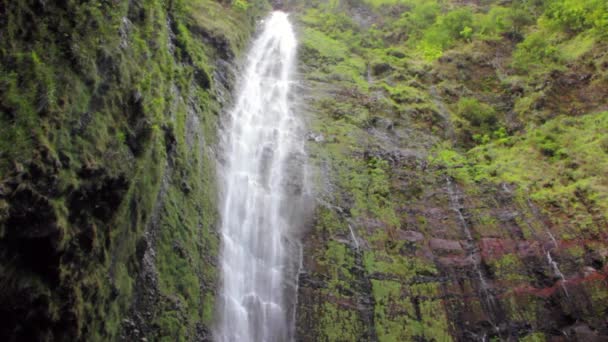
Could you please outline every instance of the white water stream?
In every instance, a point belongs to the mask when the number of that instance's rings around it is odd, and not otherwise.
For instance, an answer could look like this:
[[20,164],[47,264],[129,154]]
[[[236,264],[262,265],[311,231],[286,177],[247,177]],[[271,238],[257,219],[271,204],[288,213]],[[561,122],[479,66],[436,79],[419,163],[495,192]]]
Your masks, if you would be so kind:
[[297,275],[300,262],[300,251],[296,232],[301,223],[304,194],[304,144],[302,123],[294,113],[293,92],[297,41],[287,14],[275,11],[265,20],[262,32],[253,43],[236,97],[236,101],[223,130],[223,152],[225,161],[220,170],[223,182],[223,198],[221,208],[221,237],[220,268],[222,284],[218,300],[218,321],[214,333],[215,340],[225,342],[293,341],[294,314],[297,290]]

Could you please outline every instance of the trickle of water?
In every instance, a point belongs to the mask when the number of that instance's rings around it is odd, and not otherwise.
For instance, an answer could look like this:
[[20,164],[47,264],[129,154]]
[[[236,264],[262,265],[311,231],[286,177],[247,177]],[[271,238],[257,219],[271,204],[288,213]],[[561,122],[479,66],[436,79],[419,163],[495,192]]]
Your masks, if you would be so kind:
[[[472,235],[468,224],[462,212],[462,206],[459,197],[454,190],[453,185],[449,176],[446,176],[447,191],[450,201],[451,209],[456,212],[468,242],[470,246],[475,246],[475,241]],[[495,305],[495,301],[494,297],[490,291],[490,288],[481,270],[479,261],[476,257],[473,267],[479,279],[479,283],[482,297],[489,309],[493,309]],[[471,253],[475,254],[479,252],[476,247],[472,247]]]
[[294,232],[299,223],[298,216],[304,189],[304,143],[302,122],[295,116],[292,100],[293,77],[297,43],[295,35],[286,13],[274,11],[265,22],[262,33],[254,42],[248,56],[246,67],[236,99],[236,103],[223,130],[223,150],[225,163],[219,171],[223,184],[223,202],[221,206],[221,240],[220,265],[222,285],[218,300],[218,323],[214,332],[215,341],[230,342],[288,341],[293,339],[293,325],[297,288],[297,276],[301,258],[300,247]]
[[553,247],[549,248],[546,252],[546,255],[548,263],[555,275],[561,279],[560,285],[566,297],[569,298],[569,294],[566,287],[566,279],[561,271],[557,262],[552,259],[551,250],[559,246],[557,241],[551,232],[547,229],[547,234],[548,234],[553,243]]
[[353,229],[351,225],[349,224],[348,226],[355,249],[358,250],[359,248],[359,244]]
[[560,269],[557,262],[553,260],[550,250],[546,252],[547,261],[555,275],[560,278],[561,282],[560,281],[560,285],[566,296],[566,297],[570,297],[566,287],[565,282],[566,284],[566,279]]

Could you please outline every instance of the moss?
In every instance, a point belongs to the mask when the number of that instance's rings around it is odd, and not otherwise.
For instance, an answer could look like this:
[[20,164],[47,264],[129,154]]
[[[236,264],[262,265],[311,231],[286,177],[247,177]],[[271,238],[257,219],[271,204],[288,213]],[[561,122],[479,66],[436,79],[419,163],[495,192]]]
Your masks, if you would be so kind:
[[[217,236],[212,232],[216,223],[214,165],[206,147],[214,144],[218,108],[211,78],[215,57],[230,58],[240,54],[252,30],[256,17],[268,9],[266,1],[251,1],[247,10],[226,8],[217,2],[200,0],[195,2],[105,3],[101,2],[34,5],[24,2],[7,5],[2,30],[0,81],[0,117],[1,179],[11,180],[21,174],[36,173],[38,180],[19,177],[24,186],[28,184],[49,201],[61,239],[52,245],[62,261],[56,266],[60,277],[55,284],[46,283],[23,298],[35,298],[53,286],[62,289],[51,293],[38,309],[44,322],[29,330],[36,340],[60,339],[113,340],[123,333],[122,323],[136,293],[136,277],[140,266],[137,253],[143,232],[159,222],[160,234],[155,247],[161,296],[173,296],[184,307],[179,310],[168,307],[151,308],[162,335],[170,340],[192,339],[199,323],[210,325],[216,276],[212,261],[218,250]],[[187,115],[197,115],[202,127],[187,127]],[[196,146],[188,146],[186,129],[196,130]],[[71,328],[53,332],[45,329],[63,324]],[[2,264],[16,259],[2,253]],[[183,259],[176,251],[176,245],[183,249]],[[201,43],[201,39],[210,39],[214,44]],[[6,291],[20,291],[18,285]],[[2,216],[3,232],[6,218]]]
[[525,267],[523,263],[516,255],[512,254],[506,254],[500,258],[490,263],[493,272],[496,278],[509,282],[527,282],[531,280],[526,274]]
[[[536,129],[529,130],[525,135],[474,149],[465,156],[457,152],[440,148],[430,162],[448,167],[448,172],[463,183],[486,181],[518,184],[535,202],[541,204],[547,212],[556,210],[577,218],[575,228],[578,232],[592,236],[598,232],[593,228],[595,222],[599,222],[606,219],[601,213],[608,204],[602,195],[603,189],[600,170],[605,164],[606,155],[600,146],[605,129],[606,112],[584,116],[579,119],[557,118]],[[554,216],[555,223],[560,225],[559,216]]]
[[[403,230],[423,231],[425,238],[462,239],[462,228],[454,214],[445,188],[446,176],[451,177],[463,216],[472,229],[473,238],[490,237],[518,242],[545,240],[548,228],[559,241],[582,235],[584,239],[597,239],[601,235],[595,227],[605,226],[602,170],[606,143],[591,122],[603,127],[602,114],[593,114],[604,102],[577,107],[588,100],[574,93],[576,87],[559,85],[564,81],[586,88],[586,81],[578,82],[566,75],[593,73],[594,81],[600,84],[602,45],[592,31],[571,32],[548,23],[545,5],[535,2],[500,4],[495,2],[463,3],[410,0],[406,1],[312,2],[298,6],[303,46],[300,55],[303,77],[310,89],[311,130],[323,138],[309,144],[311,162],[322,171],[316,180],[323,200],[329,204],[316,212],[317,224],[310,241],[313,260],[323,262],[314,275],[328,285],[324,293],[342,299],[362,296],[365,290],[348,286],[349,270],[360,256],[364,272],[372,279],[375,328],[379,340],[427,340],[462,339],[503,309],[512,324],[527,323],[537,330],[545,314],[543,300],[532,296],[517,301],[502,291],[511,286],[538,286],[548,281],[529,272],[538,259],[509,253],[483,264],[496,293],[496,304],[490,309],[478,295],[479,281],[466,267],[442,265],[453,257],[438,258],[428,248],[428,243],[403,241]],[[580,268],[591,251],[581,257],[579,249],[561,253],[559,262],[567,273]],[[354,227],[361,246],[360,254],[351,254],[345,244],[335,243],[349,237],[348,224]],[[322,309],[306,317],[312,321],[326,318]],[[431,279],[448,278],[441,286]],[[592,247],[585,241],[583,252]]]
[[327,302],[322,305],[321,309],[324,314],[321,320],[319,329],[326,340],[331,341],[353,340],[362,335],[364,328],[358,318],[358,313],[353,310],[342,308],[335,304],[330,302]]
[[527,335],[520,339],[521,341],[530,342],[542,342],[546,341],[546,338],[544,334],[536,332],[528,335]]
[[418,338],[430,340],[451,341],[447,319],[444,313],[442,301],[436,297],[439,293],[437,284],[419,284],[406,287],[397,282],[372,280],[373,294],[376,305],[375,309],[376,329],[379,340],[393,341],[400,340],[414,340]]
[[366,252],[364,255],[364,263],[365,267],[368,272],[394,276],[399,277],[403,282],[413,281],[416,276],[431,276],[436,275],[437,271],[434,265],[430,262],[421,258],[406,257],[401,255],[377,251],[372,252]]
[[564,59],[569,62],[575,61],[585,54],[591,51],[596,43],[597,38],[590,34],[583,34],[585,33],[577,35],[575,38],[564,42],[561,47],[561,51]]
[[329,290],[333,293],[348,296],[348,294],[353,293],[354,284],[356,280],[352,270],[355,264],[354,256],[350,248],[346,245],[335,242],[331,242],[327,244],[327,249],[323,255],[318,256],[319,265],[327,267],[324,273],[330,277],[327,285]]

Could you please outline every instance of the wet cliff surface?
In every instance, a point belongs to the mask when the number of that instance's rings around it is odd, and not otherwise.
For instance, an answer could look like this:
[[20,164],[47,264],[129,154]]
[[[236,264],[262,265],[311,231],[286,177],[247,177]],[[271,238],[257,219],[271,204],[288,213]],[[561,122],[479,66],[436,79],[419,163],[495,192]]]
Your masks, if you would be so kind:
[[216,259],[218,250],[215,168],[215,150],[218,118],[222,107],[228,103],[233,82],[232,63],[246,45],[260,13],[268,11],[264,2],[251,2],[245,7],[214,1],[95,1],[91,2],[3,1],[0,5],[0,137],[0,337],[3,341],[120,340],[207,340],[213,315],[217,273]]
[[[318,171],[318,202],[314,227],[306,234],[298,303],[298,341],[517,341],[600,341],[608,339],[606,182],[608,117],[606,112],[607,60],[604,43],[590,31],[547,25],[552,18],[549,3],[523,4],[498,2],[345,1],[296,4],[301,37],[300,58],[302,77],[307,88],[306,110],[310,116],[309,148],[311,161]],[[504,28],[490,28],[482,24],[487,17]],[[543,52],[532,52],[536,43],[543,45]],[[577,45],[574,55],[566,48]],[[543,32],[543,42],[537,42],[539,32]],[[499,17],[502,10],[511,17]]]
[[[296,332],[298,341],[603,341],[608,339],[608,215],[608,93],[607,5],[600,0],[486,1],[376,0],[320,1],[271,1],[273,6],[289,10],[298,30],[301,87],[296,100],[308,125],[308,159],[315,172],[316,210],[303,237],[303,261],[299,279]],[[0,3],[0,339],[8,341],[141,340],[198,341],[211,339],[218,279],[216,148],[221,113],[230,103],[235,78],[233,68],[249,41],[257,19],[269,11],[266,1],[4,1]]]

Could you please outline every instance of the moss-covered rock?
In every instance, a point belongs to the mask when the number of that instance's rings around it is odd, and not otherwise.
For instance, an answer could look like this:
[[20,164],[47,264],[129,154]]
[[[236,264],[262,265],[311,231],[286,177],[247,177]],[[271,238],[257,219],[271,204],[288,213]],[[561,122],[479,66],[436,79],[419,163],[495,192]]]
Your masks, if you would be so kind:
[[[604,60],[603,44],[590,42],[598,33],[565,32],[547,23],[546,7],[540,3],[406,1],[310,1],[305,5],[296,5],[303,45],[300,56],[304,80],[307,84],[312,135],[309,145],[311,163],[317,167],[320,202],[314,226],[304,240],[304,259],[298,304],[299,339],[307,341],[450,341],[519,340],[542,341],[565,335],[582,340],[607,338],[608,330],[590,314],[605,315],[605,300],[599,299],[597,289],[606,285],[604,184],[605,154],[604,142],[606,97],[595,88],[607,80],[594,59]],[[538,29],[555,35],[540,52],[534,38]],[[564,57],[555,45],[584,47],[578,55],[568,48]],[[592,95],[585,98],[579,88]]]
[[215,260],[218,248],[214,149],[220,105],[227,102],[225,65],[241,54],[259,16],[269,9],[265,1],[250,1],[246,8],[209,0],[190,1],[100,1],[84,2],[4,1],[0,6],[0,66],[0,288],[1,340],[16,341],[151,339],[156,340],[208,340],[217,283]]

